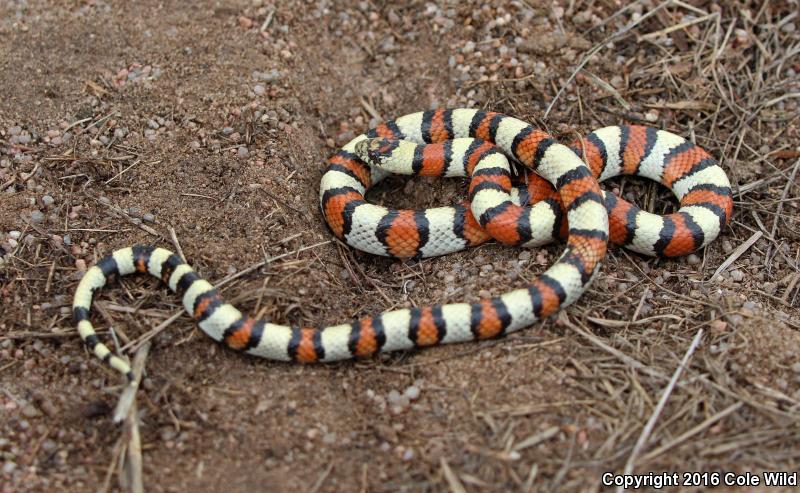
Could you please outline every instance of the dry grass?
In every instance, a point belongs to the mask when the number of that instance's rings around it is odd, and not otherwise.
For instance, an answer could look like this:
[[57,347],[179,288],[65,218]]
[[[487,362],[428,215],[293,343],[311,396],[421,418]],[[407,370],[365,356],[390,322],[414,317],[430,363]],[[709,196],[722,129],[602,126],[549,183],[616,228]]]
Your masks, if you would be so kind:
[[[659,109],[668,129],[689,135],[719,158],[735,184],[736,211],[731,228],[733,245],[745,247],[731,252],[728,261],[721,262],[719,243],[705,251],[700,270],[674,262],[667,268],[678,281],[659,283],[647,271],[662,266],[615,250],[608,262],[604,274],[626,278],[622,273],[634,273],[636,288],[614,296],[602,291],[581,313],[562,320],[576,335],[572,384],[587,398],[584,413],[597,418],[597,431],[604,439],[601,446],[574,455],[571,449],[554,461],[562,468],[549,485],[550,490],[570,489],[583,483],[579,475],[570,482],[562,470],[581,468],[617,472],[745,470],[796,470],[800,454],[796,441],[800,435],[798,376],[787,368],[795,362],[798,343],[798,273],[800,217],[798,106],[800,36],[780,28],[798,15],[769,1],[721,11],[665,1],[649,11],[653,18],[645,26],[632,22],[588,51],[583,60],[654,51],[661,53],[625,76],[626,91],[618,91],[578,65],[575,73],[602,90],[586,97],[582,88],[576,93],[578,106],[600,123],[613,114],[629,121],[645,121],[648,110]],[[743,286],[715,282],[714,273],[739,267],[747,274]],[[701,349],[682,368],[681,355],[699,341]],[[742,300],[760,301],[764,309],[758,316],[742,305]],[[649,185],[639,200],[651,205],[658,189]],[[653,309],[647,318],[636,320],[645,299]],[[508,96],[511,106],[525,107],[522,95]],[[759,358],[771,357],[776,365],[760,367]],[[549,122],[560,122],[564,114],[550,114]],[[687,11],[696,14],[692,20],[682,20]],[[679,379],[670,381],[670,376],[682,369]],[[767,294],[764,284],[779,287]],[[610,39],[614,41],[613,51],[604,45]],[[561,90],[575,84],[570,77]]]

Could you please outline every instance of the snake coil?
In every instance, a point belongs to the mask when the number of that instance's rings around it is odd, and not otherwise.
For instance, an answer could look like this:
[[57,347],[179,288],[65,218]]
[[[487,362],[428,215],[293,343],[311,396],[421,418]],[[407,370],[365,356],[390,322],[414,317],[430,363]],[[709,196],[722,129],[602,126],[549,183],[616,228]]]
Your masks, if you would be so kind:
[[[471,109],[417,112],[386,123],[352,140],[331,158],[320,182],[320,207],[332,232],[353,247],[378,255],[401,258],[434,256],[456,251],[494,238],[506,244],[532,246],[566,236],[566,248],[553,265],[527,286],[473,304],[455,303],[389,311],[352,322],[320,329],[279,325],[245,315],[222,299],[218,291],[169,249],[138,245],[120,249],[101,259],[84,274],[74,295],[73,314],[81,338],[95,355],[133,380],[130,366],[100,341],[88,317],[93,295],[113,277],[145,272],[159,279],[181,297],[185,309],[208,336],[235,350],[274,360],[308,363],[371,356],[378,352],[418,348],[443,343],[492,338],[527,327],[575,301],[584,292],[599,269],[609,241],[648,255],[679,256],[709,244],[727,223],[733,210],[730,186],[724,171],[704,150],[674,134],[645,127],[623,126],[602,128],[569,147],[523,121],[497,113]],[[469,203],[422,210],[396,210],[367,203],[365,196],[368,189],[391,172],[432,176],[471,176]],[[653,215],[599,188],[598,181],[620,174],[640,175],[669,186],[680,200],[681,210],[668,216]],[[533,172],[522,183],[514,183],[506,155]]]

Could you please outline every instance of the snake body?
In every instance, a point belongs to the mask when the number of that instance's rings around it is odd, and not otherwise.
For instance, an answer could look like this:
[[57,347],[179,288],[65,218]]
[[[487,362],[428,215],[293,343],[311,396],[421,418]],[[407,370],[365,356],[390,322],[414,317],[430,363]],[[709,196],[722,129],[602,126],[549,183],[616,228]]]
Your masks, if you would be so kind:
[[[609,211],[612,219],[611,239],[646,254],[671,256],[686,253],[710,242],[727,222],[731,211],[730,187],[723,171],[703,150],[675,135],[641,127],[611,127],[595,132],[571,149],[521,120],[497,113],[468,109],[416,112],[383,124],[346,144],[329,162],[320,185],[320,208],[332,232],[352,246],[376,254],[402,258],[440,255],[494,238],[512,245],[542,244],[566,233],[566,249],[555,263],[527,286],[474,304],[458,303],[396,310],[321,329],[278,325],[247,316],[223,300],[218,291],[175,254],[163,248],[135,246],[114,251],[86,271],[75,293],[73,311],[81,338],[95,355],[133,380],[129,365],[101,343],[88,317],[93,294],[111,278],[141,272],[157,277],[182,298],[183,306],[207,335],[235,350],[270,359],[308,363],[371,356],[378,352],[418,348],[439,344],[496,337],[524,328],[578,299],[599,269],[609,238]],[[363,198],[369,188],[391,172],[437,176],[472,176],[469,204],[420,210],[397,210],[370,204]],[[653,216],[601,190],[596,178],[604,179],[622,172],[649,177],[670,186],[681,201],[682,209],[670,216]],[[506,155],[541,176],[513,185]],[[586,163],[575,153],[579,146]]]
[[[332,158],[321,184],[323,212],[334,233],[352,247],[374,254],[402,258],[435,256],[453,252],[494,238],[508,245],[538,246],[551,242],[566,234],[563,205],[553,185],[536,174],[529,173],[526,181],[508,186],[509,173],[500,170],[504,165],[479,172],[483,177],[471,181],[486,181],[487,174],[501,175],[504,183],[494,182],[499,193],[511,195],[511,199],[491,210],[492,220],[480,220],[487,207],[464,205],[416,210],[398,210],[368,203],[364,197],[366,191],[390,173],[427,176],[469,177],[479,160],[505,161],[493,141],[508,155],[523,163],[526,140],[520,137],[515,126],[503,115],[491,112],[458,109],[429,111],[408,115],[382,125],[366,134],[366,138],[382,138],[372,150],[352,142]],[[704,149],[672,133],[643,126],[623,125],[602,128],[573,143],[570,148],[588,164],[594,177],[601,181],[623,174],[649,178],[672,190],[682,206],[677,212],[664,216],[650,213],[611,193],[603,193],[609,216],[611,242],[645,255],[669,257],[683,256],[706,245],[718,236],[730,219],[733,203],[730,185],[726,173]],[[418,145],[397,145],[391,143],[401,139]],[[463,128],[469,128],[469,139],[463,139]],[[375,164],[371,168],[364,163],[368,157]],[[492,192],[478,194],[489,198]],[[364,135],[353,141],[364,142]]]

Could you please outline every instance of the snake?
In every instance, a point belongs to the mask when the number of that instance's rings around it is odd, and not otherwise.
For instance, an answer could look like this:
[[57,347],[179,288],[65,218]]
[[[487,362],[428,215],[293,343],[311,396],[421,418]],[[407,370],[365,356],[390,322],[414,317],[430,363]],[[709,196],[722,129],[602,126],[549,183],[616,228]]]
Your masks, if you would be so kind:
[[[78,284],[73,301],[73,316],[81,339],[92,353],[133,383],[136,378],[128,363],[101,342],[89,318],[94,293],[116,277],[145,272],[163,281],[180,298],[185,309],[207,336],[236,351],[272,360],[304,363],[327,362],[372,356],[380,352],[416,349],[440,344],[495,338],[525,328],[578,300],[598,273],[609,241],[648,255],[677,257],[702,247],[715,238],[731,218],[732,196],[725,171],[701,148],[677,135],[647,127],[629,126],[606,127],[569,146],[522,120],[495,112],[473,109],[440,109],[409,114],[381,124],[348,142],[328,162],[320,182],[319,208],[333,234],[352,247],[378,255],[400,258],[432,257],[456,251],[494,239],[508,245],[534,246],[565,237],[566,249],[548,269],[523,287],[473,303],[449,303],[392,310],[324,328],[279,325],[247,315],[223,300],[219,292],[178,255],[162,247],[136,245],[112,251],[87,270]],[[469,200],[453,206],[413,210],[394,209],[369,203],[365,197],[367,190],[392,173],[451,177],[470,176]],[[601,189],[598,181],[621,174],[637,175],[656,180],[670,188],[680,201],[680,210],[667,216],[653,215]],[[521,181],[512,176],[509,158],[531,173]]]
[[[494,239],[507,245],[528,247],[544,245],[566,236],[565,209],[554,186],[540,175],[529,173],[525,179],[509,184],[512,177],[506,164],[480,169],[475,169],[477,161],[490,155],[492,160],[506,162],[506,158],[491,141],[513,139],[502,114],[473,110],[438,110],[406,116],[380,126],[337,153],[322,178],[321,191],[324,215],[334,234],[352,247],[372,254],[398,258],[423,258],[447,254]],[[673,133],[639,125],[602,127],[568,146],[588,164],[594,177],[601,181],[621,175],[639,176],[655,181],[672,190],[681,205],[677,212],[662,216],[645,211],[615,194],[602,192],[609,216],[610,242],[647,256],[670,257],[684,256],[705,246],[717,237],[730,220],[733,204],[731,187],[725,171],[704,149]],[[447,177],[471,177],[469,202],[454,206],[419,210],[401,210],[374,205],[365,200],[363,193],[390,174]],[[474,138],[456,138],[455,134],[468,125]]]

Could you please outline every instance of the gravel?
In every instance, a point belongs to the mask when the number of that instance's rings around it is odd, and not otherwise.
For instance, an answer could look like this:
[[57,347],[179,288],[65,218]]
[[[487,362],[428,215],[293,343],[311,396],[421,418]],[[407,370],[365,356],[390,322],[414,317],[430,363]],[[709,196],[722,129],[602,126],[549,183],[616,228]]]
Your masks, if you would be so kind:
[[731,253],[733,251],[733,247],[731,243],[728,239],[723,239],[722,242],[722,247],[723,251],[727,254]]
[[269,82],[275,81],[280,79],[284,76],[278,69],[272,69],[267,72],[253,71],[251,75],[254,80]]
[[405,391],[404,394],[409,400],[413,401],[419,398],[420,394],[420,390],[419,387],[415,386],[411,385],[413,386],[409,386]]
[[[39,416],[39,412],[33,405],[29,404],[26,404],[22,409],[22,413],[25,417],[29,418],[33,418]],[[26,361],[26,363],[29,361],[34,361],[30,359]]]

